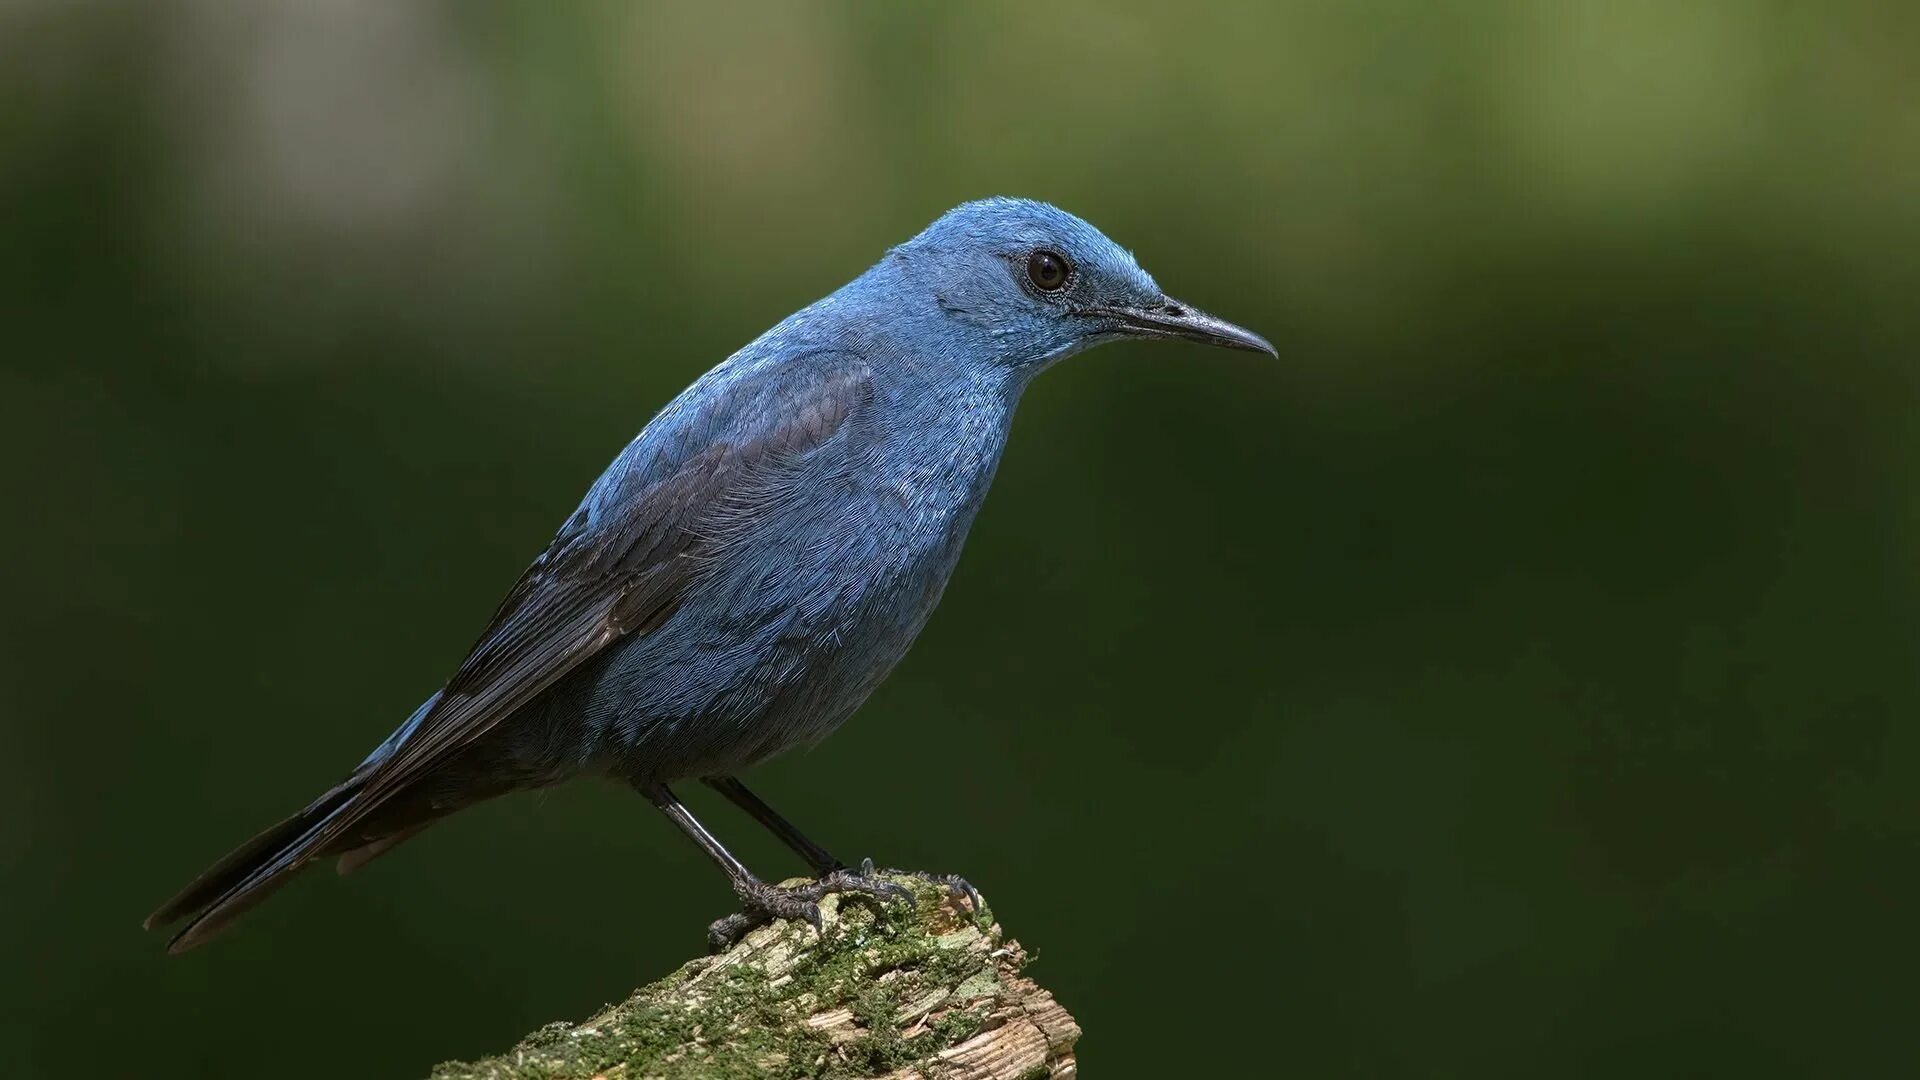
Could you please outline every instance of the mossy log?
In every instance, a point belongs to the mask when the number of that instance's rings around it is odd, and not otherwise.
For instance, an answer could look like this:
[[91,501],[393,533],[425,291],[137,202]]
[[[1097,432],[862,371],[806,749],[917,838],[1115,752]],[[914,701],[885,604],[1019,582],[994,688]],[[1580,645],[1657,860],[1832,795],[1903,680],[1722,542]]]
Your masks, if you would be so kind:
[[724,953],[694,960],[585,1022],[547,1024],[504,1055],[475,1062],[442,1064],[432,1080],[547,1080],[553,1078],[624,1080],[772,1077],[861,1077],[1026,1080],[1073,1077],[1078,1026],[1052,996],[1021,973],[1027,958],[1018,943],[1006,937],[990,911],[913,876],[888,876],[914,893],[915,903],[880,904],[861,896],[830,896],[821,902],[824,933],[801,921],[778,921],[754,931]]

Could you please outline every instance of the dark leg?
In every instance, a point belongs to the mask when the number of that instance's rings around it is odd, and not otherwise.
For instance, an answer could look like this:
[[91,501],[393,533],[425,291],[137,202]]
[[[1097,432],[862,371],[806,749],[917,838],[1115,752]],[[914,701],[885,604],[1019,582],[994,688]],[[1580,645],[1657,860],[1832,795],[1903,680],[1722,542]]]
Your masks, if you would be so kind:
[[765,827],[806,862],[816,875],[825,875],[836,871],[848,869],[847,865],[803,834],[793,825],[733,777],[710,777],[704,781]]
[[736,892],[744,893],[744,889],[763,884],[742,862],[729,851],[694,817],[664,784],[641,788],[642,793],[709,856],[727,875]]
[[[870,878],[876,875],[872,860],[864,860],[856,872],[809,838],[733,777],[708,777],[704,782],[722,794],[765,827],[805,861],[817,875],[850,874]],[[888,871],[882,873],[916,877],[947,888],[956,896],[964,896],[974,911],[981,910],[983,903],[977,890],[959,875],[934,874],[923,871]]]
[[804,918],[819,932],[824,928],[817,900],[832,893],[859,893],[883,899],[911,899],[904,889],[887,882],[868,880],[839,869],[810,884],[789,889],[766,884],[754,875],[702,825],[664,784],[640,785],[639,789],[726,873],[733,888],[742,901],[744,911],[716,921],[709,929],[709,940],[715,949],[726,949],[748,931],[776,918]]

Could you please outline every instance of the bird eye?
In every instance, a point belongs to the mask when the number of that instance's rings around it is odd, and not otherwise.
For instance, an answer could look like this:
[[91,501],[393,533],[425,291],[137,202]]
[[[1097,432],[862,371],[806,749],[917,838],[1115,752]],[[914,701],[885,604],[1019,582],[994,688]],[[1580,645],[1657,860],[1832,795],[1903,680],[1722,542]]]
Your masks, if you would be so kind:
[[1028,261],[1027,269],[1029,277],[1035,287],[1045,292],[1054,292],[1064,287],[1071,273],[1071,265],[1064,255],[1054,251],[1043,249],[1033,252]]

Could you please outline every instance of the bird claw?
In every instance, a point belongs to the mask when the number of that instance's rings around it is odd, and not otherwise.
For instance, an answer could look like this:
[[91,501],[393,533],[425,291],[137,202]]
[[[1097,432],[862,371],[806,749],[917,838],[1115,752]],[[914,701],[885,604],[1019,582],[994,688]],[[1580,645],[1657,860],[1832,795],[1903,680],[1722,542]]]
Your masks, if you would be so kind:
[[833,894],[863,896],[883,902],[892,900],[912,903],[912,893],[901,885],[874,878],[869,859],[859,871],[842,868],[831,872],[814,881],[791,887],[776,886],[756,881],[742,883],[736,887],[744,910],[715,921],[709,928],[709,943],[716,952],[729,948],[748,932],[776,919],[802,919],[812,926],[817,934],[824,934],[824,923],[818,900]]
[[919,872],[914,875],[935,885],[945,885],[954,899],[964,899],[972,913],[976,915],[984,909],[984,902],[980,893],[968,880],[957,874],[938,874]]
[[984,909],[984,901],[977,889],[962,876],[955,874],[938,874],[926,871],[887,869],[876,871],[871,858],[862,861],[861,874],[870,877],[880,875],[912,877],[937,886],[945,887],[955,900],[965,899],[972,913],[977,914]]

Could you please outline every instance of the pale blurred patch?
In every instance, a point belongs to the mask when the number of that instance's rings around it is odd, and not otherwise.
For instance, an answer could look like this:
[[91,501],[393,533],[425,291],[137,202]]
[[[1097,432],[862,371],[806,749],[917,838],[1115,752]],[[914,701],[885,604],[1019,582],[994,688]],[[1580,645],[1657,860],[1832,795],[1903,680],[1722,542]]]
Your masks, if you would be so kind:
[[330,234],[376,232],[431,211],[457,184],[459,172],[479,166],[486,107],[469,57],[451,42],[440,5],[387,4],[376,0],[336,0],[325,5],[275,0],[254,5],[191,2],[175,26],[174,45],[192,88],[191,111],[180,116],[203,214],[266,228],[308,229]]
[[[155,222],[155,256],[178,264],[181,288],[247,306],[263,295],[312,318],[302,331],[310,342],[329,334],[329,312],[382,301],[402,318],[455,326],[486,318],[490,298],[522,294],[537,266],[540,187],[502,183],[515,174],[502,153],[486,71],[456,30],[457,5],[345,0],[316,4],[285,0],[243,5],[187,0],[163,23],[159,39],[165,175],[159,179],[171,209]],[[325,358],[325,341],[312,348],[235,355],[233,361],[256,366]],[[500,252],[509,239],[520,249],[513,259]]]
[[[601,49],[591,60],[603,67],[616,110],[635,148],[661,176],[662,196],[676,203],[679,212],[662,218],[660,241],[672,251],[675,263],[712,288],[752,290],[759,281],[827,272],[834,267],[832,235],[838,220],[871,213],[898,188],[871,134],[873,124],[858,76],[861,61],[844,25],[815,8],[781,3],[727,3],[703,5],[620,5],[595,11]],[[864,260],[880,254],[871,245],[860,248]],[[849,278],[862,264],[835,270]],[[839,282],[830,276],[820,281],[822,290]]]
[[1579,2],[1532,7],[1509,23],[1487,75],[1487,98],[1510,140],[1516,166],[1530,174],[1536,195],[1592,212],[1636,212],[1746,169],[1771,125],[1763,75],[1778,60],[1764,22],[1753,18],[1750,3]]

